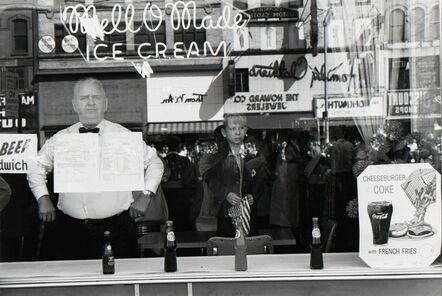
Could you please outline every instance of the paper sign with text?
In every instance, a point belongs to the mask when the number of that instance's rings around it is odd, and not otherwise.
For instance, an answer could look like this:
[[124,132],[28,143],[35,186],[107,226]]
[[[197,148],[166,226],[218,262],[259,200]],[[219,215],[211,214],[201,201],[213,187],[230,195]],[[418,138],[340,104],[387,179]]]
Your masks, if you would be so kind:
[[0,173],[27,173],[29,168],[29,160],[37,156],[37,135],[33,134],[0,134]]
[[132,133],[108,133],[101,135],[89,133],[85,134],[62,134],[56,135],[55,143],[54,166],[54,191],[58,193],[65,192],[98,192],[121,191],[144,190],[144,172],[142,135],[138,132]]
[[400,268],[423,267],[431,265],[440,254],[441,246],[441,176],[431,165],[424,163],[404,164],[374,165],[367,167],[357,180],[358,184],[358,198],[360,233],[359,255],[371,268]]

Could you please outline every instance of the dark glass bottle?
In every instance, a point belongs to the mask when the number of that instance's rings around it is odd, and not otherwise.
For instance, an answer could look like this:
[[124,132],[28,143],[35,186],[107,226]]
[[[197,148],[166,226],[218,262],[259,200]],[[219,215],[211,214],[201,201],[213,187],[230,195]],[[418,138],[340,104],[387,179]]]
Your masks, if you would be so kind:
[[102,259],[103,274],[114,274],[115,272],[115,261],[111,244],[110,237],[110,231],[105,231],[104,234],[104,239],[105,243],[103,248]]
[[166,235],[164,243],[164,270],[167,272],[176,272],[177,270],[176,246],[176,242],[174,233],[173,228],[173,222],[171,221],[167,221],[166,224]]
[[318,219],[317,217],[313,217],[312,243],[311,246],[310,269],[322,269],[323,267],[323,258],[322,251],[321,238],[321,234],[318,223]]
[[247,249],[244,232],[242,224],[242,221],[239,219],[236,223],[235,248],[234,246],[235,256],[235,270],[238,271],[246,271],[247,269]]

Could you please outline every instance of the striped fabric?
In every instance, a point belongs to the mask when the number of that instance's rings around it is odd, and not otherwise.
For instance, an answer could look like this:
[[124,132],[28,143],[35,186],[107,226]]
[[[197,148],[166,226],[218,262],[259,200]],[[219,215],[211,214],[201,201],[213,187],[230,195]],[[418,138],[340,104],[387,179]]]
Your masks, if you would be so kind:
[[248,200],[247,198],[243,198],[240,205],[241,207],[241,218],[244,230],[245,235],[248,235],[250,232],[251,211],[250,205]]

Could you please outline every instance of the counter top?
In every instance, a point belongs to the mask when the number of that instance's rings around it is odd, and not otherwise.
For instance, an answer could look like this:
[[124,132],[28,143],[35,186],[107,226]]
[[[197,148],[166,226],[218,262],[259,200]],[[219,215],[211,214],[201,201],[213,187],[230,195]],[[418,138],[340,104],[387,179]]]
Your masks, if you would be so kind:
[[178,272],[172,273],[163,273],[163,258],[150,258],[116,259],[116,273],[112,275],[102,275],[101,260],[73,261],[52,261],[9,263],[0,263],[0,288],[29,287],[78,286],[121,284],[166,283],[231,282],[252,281],[291,281],[314,280],[343,280],[386,279],[442,279],[442,264],[438,263],[426,268],[400,269],[372,269],[359,258],[357,253],[332,253],[324,255],[324,270],[310,270],[309,265],[309,254],[290,254],[248,255],[248,271],[242,272],[234,271],[234,256],[178,257]]

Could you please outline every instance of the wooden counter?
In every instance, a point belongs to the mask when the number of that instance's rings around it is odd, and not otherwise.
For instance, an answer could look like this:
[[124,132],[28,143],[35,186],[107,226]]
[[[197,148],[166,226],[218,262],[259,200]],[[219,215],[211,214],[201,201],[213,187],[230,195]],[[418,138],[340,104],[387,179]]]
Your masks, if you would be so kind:
[[413,295],[440,296],[442,289],[442,264],[435,264],[428,268],[379,270],[370,268],[354,253],[336,253],[332,254],[324,254],[324,270],[309,270],[309,254],[259,255],[248,255],[248,272],[237,272],[233,271],[234,261],[233,256],[195,257],[178,257],[178,273],[163,273],[163,258],[121,259],[116,261],[116,273],[112,275],[102,275],[100,260],[81,261],[67,261],[8,263],[0,263],[0,295],[79,295],[83,296],[96,295],[228,295],[241,293],[241,295],[325,295],[329,296],[354,295],[402,295]]

